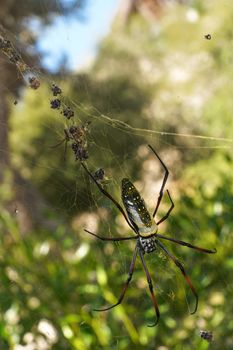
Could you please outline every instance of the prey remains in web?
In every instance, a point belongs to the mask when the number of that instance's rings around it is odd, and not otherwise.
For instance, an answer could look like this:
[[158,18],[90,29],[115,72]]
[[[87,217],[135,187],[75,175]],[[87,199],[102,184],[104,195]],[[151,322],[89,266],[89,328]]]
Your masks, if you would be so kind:
[[173,261],[175,265],[179,268],[194,296],[195,300],[194,310],[190,313],[193,314],[197,311],[198,303],[198,295],[183,266],[179,260],[172,254],[168,250],[160,240],[166,240],[199,251],[199,252],[211,254],[216,253],[216,249],[212,250],[195,246],[187,242],[164,236],[158,233],[159,225],[167,219],[174,207],[174,204],[168,190],[166,191],[171,204],[169,209],[165,215],[160,220],[156,221],[155,217],[160,206],[164,193],[165,186],[169,175],[169,172],[166,166],[154,149],[149,145],[150,149],[159,161],[165,172],[153,215],[150,214],[143,199],[131,181],[126,178],[122,179],[121,195],[125,210],[123,208],[102,186],[82,161],[81,164],[90,178],[96,185],[102,194],[104,195],[114,204],[124,217],[127,223],[136,235],[128,237],[121,237],[111,238],[100,236],[90,231],[85,229],[86,232],[104,241],[111,241],[136,240],[136,244],[129,270],[128,277],[123,287],[118,301],[113,305],[100,309],[95,309],[95,311],[105,311],[114,308],[122,302],[133,275],[137,256],[139,256],[144,269],[149,287],[150,293],[156,316],[156,321],[152,324],[147,326],[151,327],[156,326],[160,317],[160,313],[156,297],[154,293],[153,285],[151,277],[145,261],[144,255],[152,253],[160,247],[167,257]]

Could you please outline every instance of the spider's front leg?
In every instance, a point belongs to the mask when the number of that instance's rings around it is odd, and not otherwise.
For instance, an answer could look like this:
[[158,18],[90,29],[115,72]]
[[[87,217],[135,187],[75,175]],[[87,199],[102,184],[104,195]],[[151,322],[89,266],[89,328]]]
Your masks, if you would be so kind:
[[156,221],[157,226],[159,225],[168,218],[171,212],[174,208],[175,206],[173,201],[168,190],[167,189],[167,193],[171,203],[171,205],[169,209],[165,215],[157,222]]
[[106,237],[100,236],[86,229],[84,229],[84,231],[93,236],[101,240],[106,241],[121,241],[126,240],[135,239],[139,238],[137,236],[125,237]]
[[129,220],[124,210],[118,202],[102,187],[94,177],[83,162],[81,162],[82,167],[83,167],[87,174],[92,180],[96,185],[102,194],[103,194],[109,199],[110,199],[117,208],[121,213],[124,217],[130,228],[136,233],[138,232],[137,226],[129,221]]
[[165,186],[166,183],[169,175],[169,172],[166,166],[162,160],[156,152],[152,147],[153,146],[149,145],[148,146],[155,155],[164,169],[165,171],[165,172],[162,184],[160,189],[159,196],[157,200],[156,206],[153,213],[153,216],[154,218],[160,205],[161,201],[163,197],[163,193]]

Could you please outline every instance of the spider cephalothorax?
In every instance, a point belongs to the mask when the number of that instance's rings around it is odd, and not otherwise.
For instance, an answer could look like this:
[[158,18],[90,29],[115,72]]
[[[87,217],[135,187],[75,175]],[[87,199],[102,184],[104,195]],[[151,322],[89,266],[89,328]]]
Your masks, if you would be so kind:
[[145,237],[147,238],[141,237],[140,237],[138,241],[142,250],[143,254],[148,253],[150,253],[156,250],[157,249],[156,240],[155,236],[150,236],[152,237]]
[[94,309],[97,311],[106,311],[120,304],[124,298],[125,294],[133,275],[137,254],[140,257],[146,276],[153,304],[157,318],[156,322],[149,326],[155,326],[158,322],[160,314],[156,298],[153,290],[153,286],[151,277],[144,258],[144,253],[151,253],[160,248],[175,264],[179,268],[192,292],[196,301],[192,314],[196,312],[198,304],[198,295],[187,274],[183,266],[175,256],[170,253],[160,240],[161,239],[165,240],[194,249],[200,252],[209,253],[216,253],[216,249],[212,250],[195,246],[189,243],[179,240],[158,234],[158,227],[162,222],[166,220],[174,207],[174,204],[167,189],[167,194],[172,204],[166,214],[158,221],[154,219],[156,215],[163,197],[165,185],[167,181],[169,173],[168,169],[153,148],[149,144],[149,147],[160,162],[165,172],[156,205],[152,216],[147,209],[144,201],[135,187],[129,179],[124,178],[122,181],[122,199],[126,212],[126,214],[122,207],[101,185],[88,169],[82,161],[81,164],[89,176],[103,194],[114,204],[124,217],[127,223],[136,235],[128,237],[121,237],[111,238],[100,236],[88,230],[84,230],[88,233],[104,241],[120,241],[133,239],[137,240],[127,279],[122,289],[122,291],[118,300],[114,305],[101,309]]

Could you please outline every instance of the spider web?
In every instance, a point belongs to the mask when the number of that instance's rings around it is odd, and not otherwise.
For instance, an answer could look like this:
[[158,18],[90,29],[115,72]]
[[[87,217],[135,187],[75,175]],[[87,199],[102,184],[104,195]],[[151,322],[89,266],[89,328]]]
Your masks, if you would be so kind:
[[[224,150],[232,148],[233,138],[221,136],[219,131],[208,134],[208,124],[197,117],[204,109],[204,103],[193,109],[189,116],[181,119],[182,127],[177,127],[174,121],[167,123],[162,109],[172,93],[161,102],[157,101],[156,112],[153,112],[153,99],[143,107],[143,123],[137,122],[138,116],[134,120],[125,117],[120,102],[110,101],[116,97],[114,90],[106,93],[106,84],[96,81],[97,89],[88,82],[86,75],[69,76],[69,86],[63,74],[58,82],[51,76],[43,74],[37,68],[26,67],[25,71],[18,69],[28,86],[25,90],[23,100],[13,107],[11,144],[12,148],[11,155],[13,164],[20,167],[24,177],[35,185],[46,199],[53,216],[62,218],[55,237],[64,240],[63,258],[70,265],[85,261],[88,266],[85,277],[79,286],[77,274],[74,283],[78,283],[76,291],[78,295],[86,294],[85,305],[79,305],[80,315],[77,320],[82,332],[75,335],[86,339],[88,333],[101,338],[95,330],[96,325],[86,316],[85,311],[96,321],[98,325],[102,324],[106,335],[112,331],[109,324],[115,322],[124,325],[125,331],[121,333],[119,327],[113,335],[113,347],[121,349],[126,338],[136,342],[138,329],[141,339],[149,339],[156,331],[144,330],[145,326],[154,316],[145,276],[138,260],[132,283],[128,289],[123,306],[104,315],[90,312],[91,308],[114,302],[127,275],[135,242],[122,243],[98,242],[83,232],[83,227],[107,237],[130,235],[130,232],[124,220],[109,201],[102,195],[86,175],[72,151],[70,141],[67,145],[67,151],[64,158],[65,143],[56,148],[52,147],[64,139],[64,130],[72,126],[82,126],[90,122],[85,135],[88,154],[87,165],[92,173],[102,167],[106,173],[102,185],[120,202],[120,182],[123,177],[130,177],[145,200],[149,209],[153,212],[163,176],[160,165],[146,145],[151,144],[158,152],[170,171],[168,186],[176,204],[180,197],[179,179],[194,154],[196,158],[205,159],[216,149]],[[185,298],[190,309],[192,309],[192,296],[186,287],[179,270],[175,268],[161,252],[146,257],[155,287],[155,292],[161,306],[161,318],[165,317],[167,327],[174,330],[174,320],[169,315],[169,309],[180,307],[185,309]],[[161,228],[162,233],[185,241],[194,242],[201,237],[201,225],[194,217],[185,217],[192,229],[190,232],[171,231],[178,224],[172,213],[169,219]],[[52,95],[51,88],[54,83],[62,89],[61,101],[64,108],[69,107],[74,113],[74,117],[68,120],[61,114],[62,108],[51,110],[51,100],[57,99]],[[51,243],[45,234],[44,239],[35,243],[35,255],[52,257],[60,264],[60,252],[51,253]],[[194,254],[169,244],[169,249],[184,263],[188,274],[192,275],[192,259]],[[186,102],[180,96],[183,92],[182,87],[166,110],[168,114],[179,103],[183,105],[182,113],[193,107],[192,101]],[[63,335],[69,342],[69,332],[76,333],[72,328],[74,322],[63,317]],[[169,206],[169,202],[165,195],[159,210],[159,218],[163,215]],[[30,89],[29,77],[35,77],[40,83],[39,89]],[[204,272],[199,270],[192,279],[205,280]],[[19,42],[18,38],[4,29],[1,34]],[[201,83],[201,93],[208,87],[208,75]],[[24,126],[29,126],[35,124],[36,130],[26,133]],[[43,191],[43,187],[51,181],[53,190]],[[201,257],[200,261],[208,265],[210,257]],[[211,60],[205,64],[209,70],[214,69]],[[197,65],[204,62],[206,56],[197,58]],[[98,98],[104,103],[98,103],[94,95],[98,90]],[[202,75],[206,68],[202,67],[197,73]],[[38,102],[42,105],[38,114],[36,109]],[[80,94],[80,98],[74,95],[75,88]],[[206,246],[204,237],[199,245]],[[196,118],[196,122],[190,122],[190,118]],[[16,217],[20,215],[16,206]],[[9,276],[15,275],[13,268]],[[170,116],[171,120],[179,116]],[[38,291],[42,293],[43,289],[39,287]],[[22,241],[27,245],[26,238]],[[30,212],[30,202],[27,208]],[[17,283],[12,276],[12,282]],[[214,87],[210,92],[214,94]],[[71,229],[65,227],[69,224]]]

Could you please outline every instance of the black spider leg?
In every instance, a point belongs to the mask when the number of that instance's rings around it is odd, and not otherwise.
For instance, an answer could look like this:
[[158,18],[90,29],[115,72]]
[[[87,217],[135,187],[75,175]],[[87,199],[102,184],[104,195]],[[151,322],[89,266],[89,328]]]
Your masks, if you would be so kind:
[[65,161],[67,150],[67,144],[70,140],[71,139],[66,129],[64,129],[64,132],[65,136],[60,142],[53,146],[51,146],[51,148],[55,148],[59,146],[65,142],[64,153],[63,158]]
[[162,184],[160,190],[155,209],[153,213],[153,217],[155,217],[156,214],[158,209],[163,196],[163,194],[164,188],[168,178],[169,174],[169,172],[166,166],[162,160],[156,152],[152,147],[153,146],[149,145],[148,146],[158,159],[163,167],[165,171],[165,172]]
[[106,241],[120,241],[134,239],[138,239],[138,237],[137,236],[125,237],[113,238],[115,237],[106,237],[100,236],[86,229],[84,229],[84,231],[95,237],[96,237],[101,240]]
[[72,139],[71,138],[67,130],[66,129],[64,130],[65,136],[65,141],[64,156],[64,161],[66,158],[67,150],[67,146],[68,142]]
[[156,322],[154,324],[150,325],[147,326],[149,327],[153,327],[157,325],[160,317],[160,314],[157,301],[153,290],[153,285],[151,277],[148,269],[146,265],[146,263],[143,255],[143,251],[142,251],[139,246],[139,253],[142,263],[144,270],[146,274],[147,280],[148,283],[151,296],[151,297],[156,314],[157,318]]
[[167,189],[167,193],[171,203],[171,205],[169,209],[163,218],[161,218],[157,223],[156,222],[157,226],[167,219],[169,216],[171,212],[175,206],[173,201],[168,190]]
[[215,249],[212,250],[196,246],[193,245],[187,242],[186,242],[172,238],[164,236],[160,234],[156,234],[156,236],[162,239],[164,239],[180,245],[184,246],[200,251],[200,252],[212,254],[217,252],[217,250]]
[[188,276],[185,271],[185,270],[183,266],[176,257],[171,254],[159,240],[156,240],[156,242],[170,259],[173,260],[173,261],[180,270],[184,277],[186,281],[189,286],[195,297],[196,302],[195,305],[194,310],[189,314],[193,314],[197,311],[198,303],[198,295]]
[[52,146],[49,147],[51,148],[55,148],[59,146],[65,142],[67,140],[64,138],[56,144]]
[[87,173],[91,178],[93,182],[94,182],[102,194],[103,194],[114,203],[114,204],[123,215],[126,221],[132,230],[137,234],[138,234],[138,229],[136,225],[137,224],[131,224],[131,223],[128,218],[123,209],[117,201],[101,186],[94,177],[83,162],[81,162],[81,164]]
[[133,256],[130,266],[130,267],[127,280],[124,285],[121,292],[120,296],[118,300],[114,305],[101,309],[94,309],[94,311],[106,311],[111,309],[122,303],[120,302],[122,302],[128,287],[133,275],[136,259],[138,252],[138,245],[136,245]]

